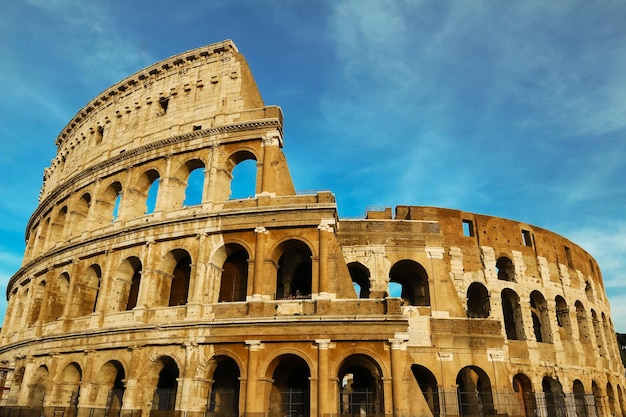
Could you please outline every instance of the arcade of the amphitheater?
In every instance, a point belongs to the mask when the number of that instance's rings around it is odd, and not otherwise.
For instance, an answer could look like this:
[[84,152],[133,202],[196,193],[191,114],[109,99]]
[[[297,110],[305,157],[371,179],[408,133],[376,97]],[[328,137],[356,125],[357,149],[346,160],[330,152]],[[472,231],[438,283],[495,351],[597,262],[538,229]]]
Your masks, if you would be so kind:
[[[283,151],[282,109],[264,105],[246,62],[231,41],[225,41],[177,55],[150,66],[107,89],[78,112],[57,138],[58,153],[45,173],[39,204],[27,225],[24,261],[7,286],[8,308],[0,337],[0,374],[4,377],[0,415],[91,416],[237,416],[256,417],[368,415],[403,416],[626,416],[624,374],[600,270],[594,259],[578,245],[553,232],[516,221],[443,208],[406,206],[368,211],[362,220],[339,219],[334,194],[324,191],[307,194],[296,193]],[[246,196],[233,198],[231,190],[248,185]]]

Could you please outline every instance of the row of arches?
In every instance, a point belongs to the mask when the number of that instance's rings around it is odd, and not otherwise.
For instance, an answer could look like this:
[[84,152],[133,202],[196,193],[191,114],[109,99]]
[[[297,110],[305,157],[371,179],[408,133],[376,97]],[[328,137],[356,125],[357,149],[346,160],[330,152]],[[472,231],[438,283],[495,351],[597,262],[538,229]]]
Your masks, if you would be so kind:
[[[533,340],[544,343],[554,343],[554,331],[558,331],[560,341],[570,341],[575,340],[575,333],[570,314],[570,308],[562,295],[556,295],[554,302],[554,314],[551,313],[551,308],[542,293],[536,290],[530,292],[526,306],[522,305],[519,295],[512,288],[506,288],[501,291],[502,317],[507,339],[512,340]],[[604,357],[609,356],[618,357],[615,341],[612,323],[603,311],[599,316],[593,308],[588,314],[582,302],[577,300],[575,304],[575,319],[577,326],[578,338],[587,349],[597,346],[600,355]],[[485,285],[479,282],[473,282],[468,288],[466,295],[467,301],[466,310],[468,318],[487,318],[491,316],[490,294]],[[524,310],[529,311],[532,324],[532,336],[526,334],[524,323]]]
[[[79,235],[84,232],[107,226],[118,219],[133,219],[158,211],[167,211],[197,205],[207,201],[221,201],[256,196],[257,157],[251,150],[241,150],[229,156],[226,160],[227,169],[211,172],[204,160],[197,158],[182,161],[177,167],[167,164],[166,160],[158,161],[141,171],[137,168],[133,169],[129,178],[123,179],[121,175],[86,187],[47,215],[31,229],[27,248],[29,253],[36,256],[57,243]],[[213,191],[209,190],[209,183],[212,183]]]
[[[201,269],[195,264],[189,251],[179,248],[171,250],[153,266],[147,265],[142,261],[141,253],[126,257],[112,271],[104,271],[100,264],[94,263],[85,268],[79,267],[66,269],[54,277],[52,272],[14,288],[9,301],[7,329],[29,328],[37,323],[45,324],[61,318],[69,319],[88,316],[94,313],[110,313],[133,310],[137,307],[169,307],[186,305],[193,298],[198,303],[243,302],[253,293],[249,280],[254,268],[248,248],[238,243],[227,243],[215,252],[207,267]],[[313,274],[313,252],[307,242],[295,239],[288,239],[277,245],[272,251],[275,260],[274,297],[278,299],[311,299]],[[211,288],[207,295],[203,288]],[[193,288],[199,289],[195,294]]]

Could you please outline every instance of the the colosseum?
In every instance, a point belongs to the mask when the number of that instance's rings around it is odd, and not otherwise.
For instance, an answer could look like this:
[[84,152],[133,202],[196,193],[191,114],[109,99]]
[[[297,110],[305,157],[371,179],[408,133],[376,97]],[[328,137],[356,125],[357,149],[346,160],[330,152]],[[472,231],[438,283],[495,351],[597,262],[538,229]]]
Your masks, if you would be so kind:
[[[516,221],[442,208],[406,206],[368,212],[363,220],[340,219],[332,192],[296,193],[283,151],[283,116],[280,107],[265,106],[246,62],[230,40],[178,54],[146,68],[103,91],[76,114],[56,139],[58,153],[45,173],[39,204],[27,225],[24,263],[7,284],[8,309],[1,335],[0,357],[3,382],[0,416],[184,416],[188,417],[477,416],[626,416],[626,383],[599,266],[585,250],[555,233]],[[256,169],[255,188],[247,199],[230,198],[237,165],[251,162]]]

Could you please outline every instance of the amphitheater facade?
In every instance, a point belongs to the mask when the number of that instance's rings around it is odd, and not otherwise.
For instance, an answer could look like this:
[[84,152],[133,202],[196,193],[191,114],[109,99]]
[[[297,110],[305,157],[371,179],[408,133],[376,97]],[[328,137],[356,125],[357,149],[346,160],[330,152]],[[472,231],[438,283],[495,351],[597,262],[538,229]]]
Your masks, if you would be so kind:
[[[625,381],[601,273],[596,261],[582,248],[553,232],[516,221],[443,208],[406,206],[368,211],[363,220],[340,219],[332,192],[296,193],[283,151],[283,116],[280,107],[264,105],[246,61],[230,40],[171,57],[146,68],[108,88],[79,111],[57,137],[58,154],[45,171],[39,204],[28,223],[23,264],[7,285],[8,308],[1,334],[0,361],[4,387],[0,404],[0,416],[243,416],[247,417],[354,416],[626,416]],[[249,197],[230,197],[240,164],[253,164]]]

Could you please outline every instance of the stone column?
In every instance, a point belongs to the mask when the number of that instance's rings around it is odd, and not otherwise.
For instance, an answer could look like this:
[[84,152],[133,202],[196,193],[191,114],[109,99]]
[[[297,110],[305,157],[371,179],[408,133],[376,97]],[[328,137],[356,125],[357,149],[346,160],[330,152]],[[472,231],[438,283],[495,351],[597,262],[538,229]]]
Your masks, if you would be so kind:
[[257,391],[258,377],[257,373],[258,355],[258,350],[264,348],[260,340],[246,340],[245,342],[248,347],[248,362],[247,377],[244,416],[251,417],[263,414],[262,405],[263,407],[263,399],[257,398]]
[[269,172],[272,168],[272,155],[278,147],[280,143],[279,137],[270,136],[263,139],[262,143],[263,147],[263,157],[261,175],[261,193],[270,193],[274,191],[275,185],[273,179],[273,172]]
[[260,226],[255,228],[256,240],[255,250],[254,271],[252,278],[252,298],[260,299],[263,286],[263,267],[265,256],[265,244],[266,236],[270,232],[264,227]]
[[402,390],[403,386],[402,363],[402,350],[406,349],[405,342],[406,344],[406,339],[402,338],[396,338],[392,339],[389,339],[390,347],[391,375],[393,407],[393,415],[396,417],[403,415],[403,409],[402,405],[404,396]]
[[315,342],[318,346],[318,388],[317,392],[318,400],[318,416],[321,417],[328,416],[334,412],[329,400],[329,369],[328,358],[331,339],[316,339]]
[[328,233],[332,233],[333,229],[329,224],[322,223],[318,226],[319,234],[319,274],[318,293],[321,298],[327,298],[329,294],[328,293],[328,240],[329,238]]

